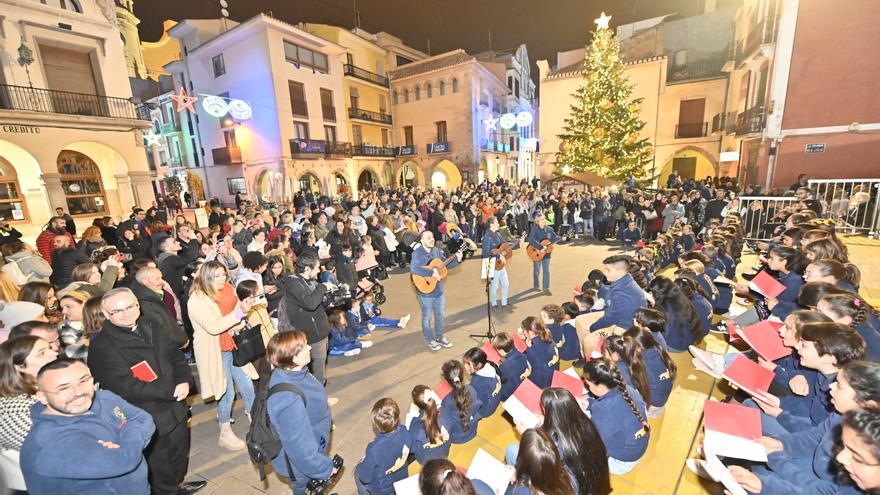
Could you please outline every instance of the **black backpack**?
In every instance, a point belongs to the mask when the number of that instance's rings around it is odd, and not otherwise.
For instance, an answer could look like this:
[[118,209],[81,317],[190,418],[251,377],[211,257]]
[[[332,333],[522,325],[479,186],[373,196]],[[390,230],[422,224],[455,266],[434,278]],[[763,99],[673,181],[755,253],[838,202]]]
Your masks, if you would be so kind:
[[251,460],[259,466],[260,481],[265,481],[266,477],[265,466],[271,462],[276,456],[284,454],[287,467],[289,481],[292,487],[295,480],[289,459],[283,451],[281,441],[274,427],[271,423],[268,412],[268,400],[272,395],[282,392],[293,392],[301,398],[305,406],[307,402],[303,392],[295,385],[283,383],[275,385],[268,389],[261,387],[255,391],[255,397],[251,411],[251,423],[246,438],[247,449]]

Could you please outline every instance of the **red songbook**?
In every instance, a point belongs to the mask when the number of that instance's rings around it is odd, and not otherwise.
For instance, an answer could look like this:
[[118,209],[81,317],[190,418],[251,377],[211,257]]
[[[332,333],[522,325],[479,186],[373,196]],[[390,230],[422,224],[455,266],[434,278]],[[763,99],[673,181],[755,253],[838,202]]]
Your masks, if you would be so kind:
[[759,293],[769,299],[776,299],[785,289],[784,285],[765,271],[760,271],[749,283],[749,288]]
[[434,387],[434,391],[437,395],[441,401],[453,390],[450,384],[449,384],[444,380],[440,379],[442,380]]
[[518,388],[514,392],[513,397],[516,397],[527,409],[536,414],[542,414],[541,405],[540,406],[542,390],[529,379],[524,379]]
[[149,364],[144,360],[131,367],[132,375],[137,379],[144,382],[149,383],[155,381],[158,377],[158,376]]
[[765,320],[758,323],[743,328],[740,332],[742,339],[764,359],[768,361],[773,361],[791,354],[792,349],[784,345],[778,330],[784,325],[781,323]]
[[643,240],[639,240],[635,245],[635,247],[642,248],[646,246],[646,244]]
[[779,407],[779,399],[768,392],[769,387],[774,377],[773,372],[750,360],[743,355],[739,355],[723,373],[723,377],[756,399],[771,405]]
[[513,342],[516,349],[521,352],[525,352],[527,348],[527,345],[517,333],[513,333],[512,338]]
[[728,330],[729,340],[731,342],[742,340],[740,333],[740,327],[732,320],[726,320],[726,326]]
[[747,407],[737,404],[706,400],[704,404],[704,425],[705,429],[753,440],[761,438],[762,434],[759,409]]
[[569,391],[575,397],[583,397],[584,393],[584,383],[578,378],[559,371],[554,371],[552,380],[551,387],[563,388]]
[[486,342],[480,347],[486,355],[488,360],[489,361],[496,364],[496,365],[500,363],[501,357],[497,350],[488,342]]

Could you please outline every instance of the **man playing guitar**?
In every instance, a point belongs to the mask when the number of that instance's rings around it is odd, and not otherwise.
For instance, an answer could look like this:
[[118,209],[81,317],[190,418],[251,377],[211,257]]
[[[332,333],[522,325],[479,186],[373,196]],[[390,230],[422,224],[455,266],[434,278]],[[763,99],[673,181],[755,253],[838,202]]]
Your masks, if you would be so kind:
[[560,238],[552,229],[547,227],[547,221],[544,213],[540,213],[536,216],[534,224],[527,238],[528,245],[543,255],[540,260],[533,261],[533,290],[539,290],[539,274],[543,268],[543,291],[545,295],[553,295],[550,291],[550,252],[551,244],[558,242]]
[[[442,276],[438,269],[427,267],[434,259],[443,260],[443,254],[439,248],[435,247],[435,241],[433,233],[429,230],[425,230],[420,236],[420,246],[413,250],[410,271],[413,276],[432,277],[437,280],[436,287],[427,293],[416,290],[422,316],[422,328],[424,336],[429,347],[433,351],[439,351],[441,347],[450,348],[454,345],[443,336],[445,304]],[[445,264],[450,268],[457,266],[462,261],[462,252],[458,251],[454,256],[456,258]],[[433,332],[432,329],[432,316],[433,318]]]
[[[518,248],[518,242],[514,245],[509,241],[504,240],[499,233],[499,220],[494,215],[487,220],[482,240],[482,253],[483,263],[495,263],[495,269],[490,290],[490,305],[493,310],[502,309],[513,309],[507,302],[509,283],[506,267],[507,260],[512,256],[512,250]],[[499,285],[501,289],[501,302],[500,307],[495,303]],[[504,245],[507,249],[499,249]]]

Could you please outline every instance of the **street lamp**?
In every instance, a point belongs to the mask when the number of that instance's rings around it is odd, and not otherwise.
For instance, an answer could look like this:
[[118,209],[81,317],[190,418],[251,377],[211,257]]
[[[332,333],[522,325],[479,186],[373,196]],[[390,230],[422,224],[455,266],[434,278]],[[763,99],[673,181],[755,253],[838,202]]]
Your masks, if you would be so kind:
[[35,60],[33,56],[33,51],[27,46],[23,37],[22,36],[21,44],[18,49],[19,57],[17,61],[19,65],[25,68],[28,79],[29,87],[33,88],[31,78],[29,72],[29,65],[33,63]]

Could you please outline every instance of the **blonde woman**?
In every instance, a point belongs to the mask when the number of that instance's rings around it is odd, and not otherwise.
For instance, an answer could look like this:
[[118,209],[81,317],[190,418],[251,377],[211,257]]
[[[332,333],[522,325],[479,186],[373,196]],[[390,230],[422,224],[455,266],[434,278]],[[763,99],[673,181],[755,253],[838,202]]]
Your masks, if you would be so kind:
[[242,320],[255,301],[252,297],[244,301],[239,301],[232,286],[225,266],[217,261],[209,261],[202,265],[193,283],[187,305],[194,332],[193,347],[198,368],[201,395],[203,399],[214,398],[218,400],[218,414],[220,425],[219,446],[233,451],[243,449],[247,446],[231,429],[231,416],[236,388],[242,397],[248,416],[254,399],[253,380],[259,378],[255,369],[251,364],[241,367],[234,367],[231,353],[235,346],[232,337],[233,333],[242,328]]

